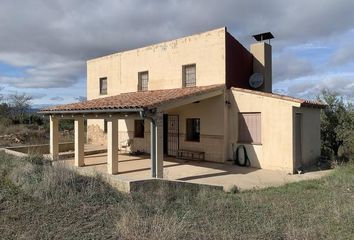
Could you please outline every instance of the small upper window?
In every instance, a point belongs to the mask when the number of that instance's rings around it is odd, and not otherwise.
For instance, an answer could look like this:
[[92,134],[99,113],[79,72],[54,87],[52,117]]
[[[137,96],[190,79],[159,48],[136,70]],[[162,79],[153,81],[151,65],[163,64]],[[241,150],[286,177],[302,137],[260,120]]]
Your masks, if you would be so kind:
[[134,123],[134,137],[139,138],[144,138],[144,120],[135,120]]
[[183,77],[183,87],[191,87],[196,86],[196,65],[194,64],[190,64],[192,65],[186,65],[182,67]]
[[100,95],[106,95],[107,93],[107,79],[105,76],[104,78],[100,78],[99,80],[100,88]]
[[186,140],[188,141],[192,141],[199,142],[200,140],[200,119],[198,118],[188,118],[190,119],[186,119]]
[[139,72],[138,75],[138,91],[146,91],[148,90],[148,86],[149,76],[148,71],[144,71],[146,72]]

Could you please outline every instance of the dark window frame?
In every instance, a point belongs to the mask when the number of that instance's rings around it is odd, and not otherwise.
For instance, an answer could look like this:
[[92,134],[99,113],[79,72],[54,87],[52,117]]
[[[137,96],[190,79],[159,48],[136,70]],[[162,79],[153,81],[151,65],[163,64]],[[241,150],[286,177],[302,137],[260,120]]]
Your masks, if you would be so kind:
[[[189,64],[187,65],[183,65],[182,68],[182,86],[185,87],[192,87],[196,86],[196,80],[197,82],[196,75],[197,71],[196,68],[196,64]],[[190,71],[192,70],[190,69],[194,69],[194,73]]]
[[145,123],[143,119],[135,119],[134,122],[134,137],[137,138],[144,138],[145,127]]
[[[99,94],[102,95],[107,95],[108,91],[108,82],[107,77],[103,77],[99,78]],[[103,87],[103,83],[105,80],[105,90]]]
[[104,133],[107,133],[107,121],[108,120],[104,119],[104,130],[103,128]]
[[193,142],[200,142],[200,118],[186,118],[186,141]]
[[[149,71],[141,71],[143,72],[138,72],[138,91],[148,91],[149,79]],[[146,75],[146,79],[145,77]]]

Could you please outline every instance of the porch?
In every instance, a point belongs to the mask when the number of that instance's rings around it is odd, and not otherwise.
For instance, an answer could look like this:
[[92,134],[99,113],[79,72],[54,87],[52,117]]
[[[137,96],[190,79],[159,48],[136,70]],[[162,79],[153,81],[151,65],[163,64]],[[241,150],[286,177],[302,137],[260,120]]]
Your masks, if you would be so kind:
[[[289,175],[281,171],[242,167],[234,165],[230,162],[222,163],[217,163],[201,161],[189,161],[177,159],[170,157],[164,157],[163,164],[164,180],[192,183],[216,187],[227,191],[234,186],[241,190],[246,190],[264,188],[274,186],[279,186],[288,183],[311,179],[316,179],[326,175],[329,171],[319,171],[309,172],[299,175]],[[125,153],[119,152],[118,163],[119,174],[115,175],[107,174],[107,153],[101,153],[84,157],[85,165],[79,168],[75,167],[75,158],[58,161],[65,165],[71,167],[75,170],[83,174],[90,175],[101,174],[106,177],[111,184],[121,190],[126,191],[130,191],[130,184],[135,182],[141,184],[152,179],[151,176],[151,160],[149,155],[133,156]],[[85,145],[85,149],[98,148],[95,146]]]
[[[122,172],[117,163],[122,159],[118,158],[120,128],[119,124],[119,120],[147,120],[150,126],[150,157],[151,161],[147,161],[149,167],[145,167],[150,172],[150,176],[154,178],[164,178],[163,166],[164,162],[164,140],[166,140],[164,129],[164,114],[170,110],[190,104],[195,103],[218,96],[224,95],[224,85],[212,85],[206,86],[172,89],[123,93],[118,95],[100,98],[78,103],[62,105],[43,110],[39,113],[48,114],[50,118],[50,155],[53,160],[59,160],[59,122],[63,119],[70,119],[74,120],[75,130],[75,152],[74,165],[77,167],[83,167],[87,164],[84,155],[85,131],[85,120],[105,120],[106,124],[106,144],[107,148],[106,163],[106,172],[111,175],[115,175]],[[175,152],[179,145],[175,145]],[[180,136],[170,133],[178,138]]]

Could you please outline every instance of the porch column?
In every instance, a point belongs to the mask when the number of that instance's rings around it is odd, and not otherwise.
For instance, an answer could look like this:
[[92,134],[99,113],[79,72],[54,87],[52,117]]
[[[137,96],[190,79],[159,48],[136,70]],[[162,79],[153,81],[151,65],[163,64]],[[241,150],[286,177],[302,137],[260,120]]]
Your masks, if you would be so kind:
[[82,118],[77,118],[74,120],[75,138],[75,166],[77,167],[81,167],[85,165],[84,162],[84,119]]
[[59,124],[59,120],[53,116],[50,116],[50,158],[53,160],[57,160],[59,155],[59,130],[58,128]]
[[108,173],[113,175],[118,173],[118,119],[116,118],[109,118],[111,119],[107,119],[107,161]]
[[154,117],[151,121],[151,154],[152,168],[151,166],[152,173],[152,177],[159,178],[163,178],[163,115],[160,113],[158,113],[155,118]]

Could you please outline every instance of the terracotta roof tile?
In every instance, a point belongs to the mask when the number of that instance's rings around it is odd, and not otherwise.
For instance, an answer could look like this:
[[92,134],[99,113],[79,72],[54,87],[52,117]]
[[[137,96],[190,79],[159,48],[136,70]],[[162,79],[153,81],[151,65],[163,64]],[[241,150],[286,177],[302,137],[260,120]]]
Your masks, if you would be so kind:
[[41,114],[42,113],[73,111],[105,110],[116,109],[129,109],[152,108],[169,101],[178,100],[187,97],[201,94],[224,88],[224,84],[217,84],[219,85],[202,86],[183,88],[147,91],[124,93],[118,95],[95,99],[90,100],[82,102],[62,105],[56,106],[41,110]]
[[232,89],[235,90],[248,93],[255,94],[263,96],[275,98],[284,100],[289,101],[296,102],[301,104],[301,106],[313,107],[320,108],[325,108],[326,106],[326,104],[324,104],[318,101],[312,101],[304,99],[291,97],[289,96],[272,93],[262,92],[259,91],[246,89],[233,87]]

